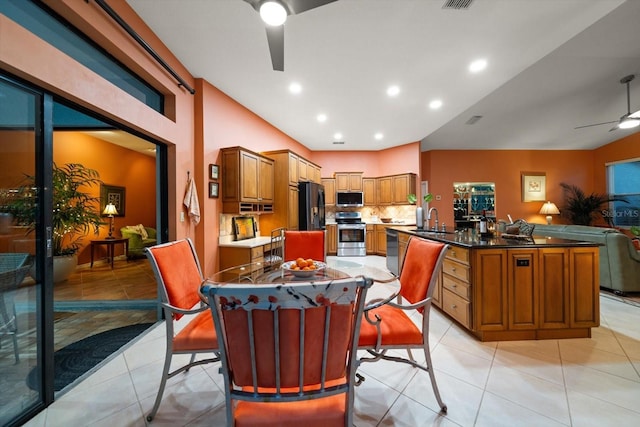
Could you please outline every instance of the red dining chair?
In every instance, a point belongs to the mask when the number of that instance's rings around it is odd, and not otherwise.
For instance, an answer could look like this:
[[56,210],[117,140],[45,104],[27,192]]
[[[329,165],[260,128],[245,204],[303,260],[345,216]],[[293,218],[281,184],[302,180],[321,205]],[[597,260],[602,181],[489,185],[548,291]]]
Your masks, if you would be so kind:
[[[436,399],[443,413],[448,411],[441,398],[434,374],[429,345],[429,317],[433,291],[436,285],[438,272],[440,271],[449,244],[426,240],[414,236],[409,239],[402,269],[399,276],[400,288],[398,292],[384,299],[368,302],[365,308],[365,319],[362,323],[359,341],[359,349],[366,350],[373,357],[361,357],[360,362],[374,362],[382,359],[410,364],[428,372]],[[424,352],[426,361],[425,365],[418,364],[412,354],[410,349],[419,349]],[[386,355],[387,351],[393,349],[406,349],[408,358]],[[421,326],[416,325],[409,316],[417,311],[421,316]]]
[[325,241],[325,232],[321,230],[300,231],[286,230],[284,244],[284,257],[285,261],[291,261],[300,258],[306,259],[310,258],[317,261],[325,261],[326,254]]
[[297,282],[282,284],[204,284],[201,292],[208,297],[218,335],[226,401],[227,426],[259,426],[299,427],[352,426],[358,333],[362,320],[366,291],[373,281],[361,277],[319,282]]
[[[212,321],[211,312],[208,307],[200,298],[199,289],[204,280],[194,246],[190,238],[144,248],[151,265],[158,284],[159,304],[164,313],[166,329],[166,347],[165,360],[160,384],[154,405],[147,417],[148,422],[153,419],[160,405],[167,380],[182,372],[188,371],[193,366],[219,361],[217,335]],[[190,362],[170,372],[173,354],[191,354]],[[188,323],[177,332],[174,324],[186,315],[191,317]],[[215,353],[215,357],[196,360],[196,355],[200,353]]]

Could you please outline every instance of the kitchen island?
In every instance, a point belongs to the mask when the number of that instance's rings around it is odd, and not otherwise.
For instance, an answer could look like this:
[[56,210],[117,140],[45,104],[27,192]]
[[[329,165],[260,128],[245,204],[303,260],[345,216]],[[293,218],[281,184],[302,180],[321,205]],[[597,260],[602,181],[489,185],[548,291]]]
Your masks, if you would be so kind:
[[498,233],[493,237],[483,238],[474,233],[440,233],[416,231],[415,227],[394,227],[399,233],[399,259],[402,260],[408,239],[413,235],[432,240],[448,243],[450,247],[443,264],[433,296],[433,304],[482,341],[579,338],[590,337],[592,327],[599,326],[599,252],[597,243],[543,237],[523,238],[506,238]]

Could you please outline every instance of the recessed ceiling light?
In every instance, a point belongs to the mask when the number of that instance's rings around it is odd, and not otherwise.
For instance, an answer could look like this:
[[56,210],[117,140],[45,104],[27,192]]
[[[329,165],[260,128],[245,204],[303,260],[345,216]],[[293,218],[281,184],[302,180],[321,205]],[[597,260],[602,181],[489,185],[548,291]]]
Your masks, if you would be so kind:
[[295,82],[294,82],[289,85],[289,91],[293,94],[298,94],[302,91],[302,87],[299,83]]
[[287,12],[283,5],[276,1],[267,1],[260,6],[259,12],[262,19],[267,25],[274,26],[278,26],[283,25],[287,18]]
[[441,100],[437,99],[434,100],[433,100],[429,103],[429,107],[434,110],[439,109],[442,107],[443,103]]
[[374,137],[377,140],[382,140],[384,136],[382,133],[379,132],[375,134]]
[[317,115],[317,121],[322,123],[327,121],[327,115],[322,113]]
[[334,137],[334,140],[339,141],[343,139],[343,137],[342,133],[336,132],[338,133],[335,133],[333,137]]
[[473,61],[469,66],[469,71],[473,73],[476,73],[484,70],[487,66],[487,61],[484,59],[480,59]]
[[399,86],[395,85],[391,85],[393,86],[389,86],[387,90],[387,95],[391,97],[395,97],[396,96],[400,93],[400,89]]

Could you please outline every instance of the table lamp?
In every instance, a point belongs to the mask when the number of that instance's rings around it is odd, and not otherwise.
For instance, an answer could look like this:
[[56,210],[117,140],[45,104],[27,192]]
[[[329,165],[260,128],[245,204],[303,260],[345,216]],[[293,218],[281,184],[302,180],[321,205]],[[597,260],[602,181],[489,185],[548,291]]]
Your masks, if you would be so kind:
[[103,212],[104,215],[108,215],[110,219],[110,223],[109,232],[107,239],[114,239],[113,235],[112,237],[113,227],[114,215],[118,214],[116,207],[111,203],[110,203],[108,204],[107,204]]
[[544,204],[543,205],[539,212],[539,214],[546,215],[546,219],[548,225],[552,223],[552,216],[550,215],[557,215],[561,213],[555,204],[549,201]]

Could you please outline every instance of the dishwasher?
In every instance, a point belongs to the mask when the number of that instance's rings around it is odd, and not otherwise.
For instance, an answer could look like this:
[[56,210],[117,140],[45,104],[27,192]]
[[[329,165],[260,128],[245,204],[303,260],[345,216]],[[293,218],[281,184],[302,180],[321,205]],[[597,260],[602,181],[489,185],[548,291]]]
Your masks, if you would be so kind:
[[390,272],[396,276],[400,275],[399,274],[398,267],[398,249],[398,231],[386,227],[386,260],[387,268]]

